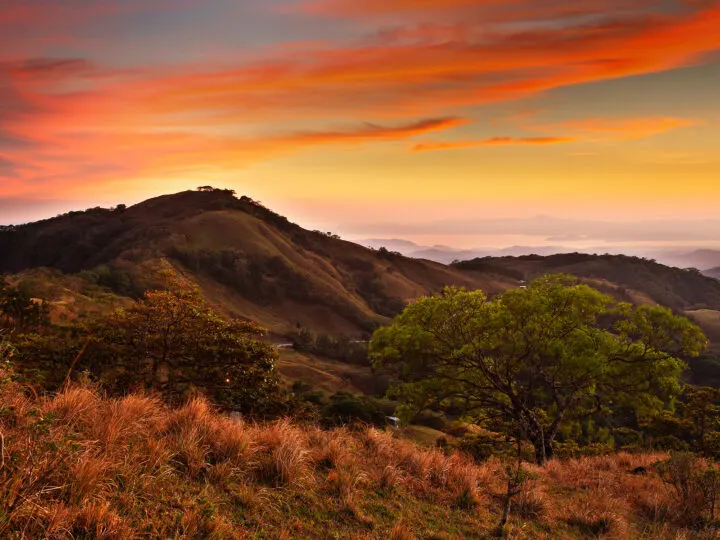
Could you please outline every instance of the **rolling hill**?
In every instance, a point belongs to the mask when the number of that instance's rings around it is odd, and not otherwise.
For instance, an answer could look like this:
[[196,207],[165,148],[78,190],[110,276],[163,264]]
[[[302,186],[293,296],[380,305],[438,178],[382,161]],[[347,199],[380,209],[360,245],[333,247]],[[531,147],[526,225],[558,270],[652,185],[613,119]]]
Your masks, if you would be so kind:
[[487,257],[453,264],[455,268],[478,272],[506,272],[517,279],[529,281],[537,277],[551,273],[568,273],[585,279],[601,289],[630,301],[662,304],[681,312],[696,310],[720,310],[720,282],[704,275],[697,270],[669,267],[647,259],[622,255],[594,255],[578,253],[570,253],[547,256],[531,255],[516,257]]
[[237,198],[228,190],[186,191],[156,198],[128,208],[121,206],[114,209],[95,208],[21,226],[0,228],[0,272],[15,273],[38,268],[52,268],[67,273],[110,271],[109,286],[120,294],[132,296],[152,284],[152,270],[156,261],[165,258],[199,284],[207,298],[227,313],[256,320],[278,335],[287,334],[300,326],[319,332],[360,336],[396,314],[407,301],[452,284],[499,292],[518,283],[501,272],[466,271],[425,260],[412,259],[384,250],[375,251],[317,231],[308,231],[246,197]]
[[95,208],[21,226],[0,227],[0,273],[16,273],[48,268],[71,274],[89,275],[121,296],[136,296],[152,285],[159,260],[166,259],[200,285],[206,298],[227,314],[256,320],[280,337],[303,327],[321,333],[363,336],[387,321],[408,301],[451,284],[482,289],[492,295],[544,274],[561,272],[573,274],[618,297],[638,303],[659,303],[695,317],[700,322],[712,322],[709,332],[714,338],[717,332],[714,313],[720,311],[720,282],[695,271],[664,266],[651,260],[619,255],[570,254],[487,257],[446,265],[427,260],[409,258],[385,249],[369,249],[326,233],[306,230],[245,196],[238,198],[229,190],[207,189],[157,197],[128,208],[122,206],[112,209]]
[[622,300],[638,304],[644,303],[665,305],[687,316],[702,328],[711,342],[708,354],[691,361],[690,380],[693,384],[720,386],[720,302],[720,281],[707,276],[695,269],[682,269],[663,265],[649,259],[619,255],[594,255],[579,253],[571,253],[546,256],[530,255],[515,257],[485,257],[452,264],[454,268],[477,272],[503,273],[518,280],[528,281],[548,273],[567,273],[577,276],[593,286]]

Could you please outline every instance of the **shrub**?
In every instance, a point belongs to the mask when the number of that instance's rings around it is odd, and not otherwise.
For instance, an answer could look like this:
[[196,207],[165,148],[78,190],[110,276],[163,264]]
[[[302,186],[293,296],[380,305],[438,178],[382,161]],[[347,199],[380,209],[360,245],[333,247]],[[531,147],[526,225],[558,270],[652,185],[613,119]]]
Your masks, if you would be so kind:
[[275,367],[277,353],[272,346],[262,340],[264,329],[242,320],[228,320],[217,313],[203,300],[198,288],[168,270],[168,290],[150,291],[128,309],[118,311],[87,324],[57,330],[52,333],[21,335],[17,341],[18,356],[25,374],[52,391],[63,385],[66,373],[87,370],[110,390],[120,394],[139,385],[160,390],[171,401],[181,402],[198,387],[226,409],[257,413],[277,412],[281,402],[278,377]]
[[685,523],[696,526],[705,522],[707,518],[714,522],[716,509],[720,492],[720,469],[710,466],[702,459],[688,453],[674,453],[669,459],[656,465],[658,472],[663,480],[671,487],[678,513],[678,518]]
[[454,446],[464,452],[468,454],[478,463],[484,462],[494,456],[508,458],[516,455],[516,451],[515,442],[498,433],[490,432],[472,433],[467,433],[455,442]]
[[720,431],[712,431],[712,432],[705,434],[705,449],[706,455],[715,459],[720,458]]
[[369,365],[367,353],[367,343],[353,341],[345,336],[333,337],[324,334],[316,335],[306,328],[302,328],[291,334],[290,338],[293,344],[293,348],[298,351],[312,353],[323,357],[357,365]]
[[4,364],[10,361],[14,353],[14,349],[9,342],[3,341],[1,333],[0,336],[0,364]]
[[4,276],[0,275],[0,331],[4,328],[13,331],[27,332],[37,330],[48,326],[50,322],[48,304],[44,301],[39,301],[32,298],[28,291],[7,283]]
[[327,425],[342,425],[357,422],[362,422],[380,426],[385,424],[385,416],[376,401],[369,397],[357,395],[341,391],[332,395],[328,404],[323,408],[322,413],[324,421]]

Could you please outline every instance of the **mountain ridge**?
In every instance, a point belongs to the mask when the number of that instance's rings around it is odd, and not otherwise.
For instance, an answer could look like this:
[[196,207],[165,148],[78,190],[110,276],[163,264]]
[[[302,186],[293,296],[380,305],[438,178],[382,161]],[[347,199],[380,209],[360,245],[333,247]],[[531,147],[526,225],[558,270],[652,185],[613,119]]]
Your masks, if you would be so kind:
[[308,231],[247,197],[236,198],[231,190],[213,190],[189,191],[154,198],[133,206],[74,212],[43,221],[0,229],[0,272],[12,273],[40,267],[54,268],[69,273],[89,271],[102,265],[110,265],[127,274],[130,281],[142,283],[147,264],[158,259],[168,259],[198,282],[208,299],[229,314],[252,318],[278,334],[287,334],[301,326],[315,331],[356,335],[367,333],[399,312],[407,301],[439,290],[446,285],[456,285],[501,292],[514,284],[506,278],[482,272],[465,272],[431,261],[411,259],[384,250],[374,251],[318,231]]
[[628,295],[628,300],[633,300],[631,292],[640,292],[647,296],[646,300],[669,307],[682,312],[695,309],[705,309],[720,310],[720,283],[692,268],[684,269],[666,266],[650,259],[621,255],[596,255],[581,253],[567,253],[547,256],[529,255],[514,257],[485,257],[453,264],[456,268],[475,269],[503,269],[514,272],[517,278],[529,281],[537,277],[550,273],[568,273],[578,277],[597,281],[596,286],[614,287],[616,293]]
[[278,335],[287,336],[303,327],[318,333],[354,336],[368,335],[376,326],[387,323],[408,302],[451,285],[482,289],[491,296],[547,273],[571,273],[616,296],[637,303],[660,303],[679,311],[720,310],[720,283],[695,271],[667,267],[652,260],[620,255],[573,254],[487,257],[446,265],[426,259],[410,258],[386,249],[370,249],[327,233],[307,230],[247,197],[237,197],[229,190],[205,188],[152,198],[131,207],[95,208],[24,225],[0,227],[0,272],[15,273],[45,267],[71,274],[82,272],[110,272],[109,286],[131,297],[151,286],[153,268],[164,258],[199,284],[208,300],[229,315],[254,319]]

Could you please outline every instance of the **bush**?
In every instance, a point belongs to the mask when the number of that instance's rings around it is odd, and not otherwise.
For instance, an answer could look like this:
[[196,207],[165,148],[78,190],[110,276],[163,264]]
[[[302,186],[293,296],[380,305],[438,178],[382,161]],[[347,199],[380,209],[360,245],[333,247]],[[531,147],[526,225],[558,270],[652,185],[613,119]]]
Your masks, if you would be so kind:
[[612,434],[616,447],[625,449],[628,448],[637,448],[641,446],[642,442],[642,434],[639,432],[633,429],[625,427],[620,427],[613,429]]
[[369,365],[367,351],[368,347],[367,343],[353,341],[344,336],[332,337],[324,334],[316,335],[307,329],[303,328],[293,333],[290,337],[293,343],[293,347],[296,351],[311,353],[320,356],[356,365]]
[[0,329],[4,328],[19,332],[37,330],[50,324],[49,311],[47,303],[43,301],[37,301],[30,295],[27,288],[22,289],[7,283],[4,277],[0,274]]
[[385,425],[386,421],[385,416],[377,402],[373,399],[366,396],[360,396],[346,392],[341,392],[336,393],[331,396],[328,404],[323,408],[322,412],[323,420],[326,425],[341,425],[356,422],[361,422],[380,426]]
[[455,446],[460,450],[470,455],[476,462],[481,463],[495,456],[509,458],[515,456],[517,452],[515,442],[498,433],[488,432],[480,433],[467,433],[461,438],[456,441]]
[[447,425],[447,421],[444,414],[430,411],[423,411],[413,419],[413,423],[438,430],[443,430]]
[[671,486],[679,518],[688,524],[694,526],[702,525],[708,519],[714,522],[716,509],[720,492],[720,469],[710,466],[703,460],[689,453],[673,453],[669,459],[656,465],[657,470],[664,482]]
[[705,434],[705,449],[706,455],[713,458],[717,460],[720,456],[720,431],[712,431],[712,432]]
[[179,401],[200,389],[225,408],[250,413],[275,412],[279,404],[279,382],[275,367],[277,353],[272,346],[260,339],[265,332],[260,327],[240,320],[227,320],[216,313],[203,300],[198,289],[175,276],[170,276],[169,290],[149,292],[130,308],[113,313],[87,325],[56,329],[53,333],[19,335],[16,341],[19,362],[24,374],[50,389],[58,388],[64,381],[66,373],[86,370],[103,383],[109,390],[121,393],[139,385],[159,390],[169,399]]
[[11,344],[3,340],[1,333],[0,336],[0,364],[4,364],[10,362],[14,352],[14,349]]

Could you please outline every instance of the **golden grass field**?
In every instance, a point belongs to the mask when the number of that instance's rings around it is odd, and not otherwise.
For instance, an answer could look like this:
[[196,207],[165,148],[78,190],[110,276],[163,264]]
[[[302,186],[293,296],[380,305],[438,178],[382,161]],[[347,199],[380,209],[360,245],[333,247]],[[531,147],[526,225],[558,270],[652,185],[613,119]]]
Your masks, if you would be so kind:
[[[202,398],[196,398],[179,408],[170,408],[151,395],[135,394],[116,399],[104,398],[93,386],[73,386],[53,397],[35,396],[9,380],[5,371],[0,392],[1,461],[0,466],[0,538],[100,538],[111,539],[156,538],[220,539],[257,538],[444,539],[489,537],[498,522],[505,486],[503,462],[493,459],[479,465],[464,455],[435,448],[423,448],[391,431],[363,427],[328,430],[295,424],[288,420],[257,424],[219,414]],[[633,454],[621,453],[610,456],[551,462],[543,467],[526,464],[534,479],[526,484],[513,507],[507,530],[510,538],[545,539],[578,538],[713,538],[712,533],[686,528],[687,511],[651,467],[667,456],[657,453]],[[639,477],[628,472],[638,466],[648,467],[649,474]]]

